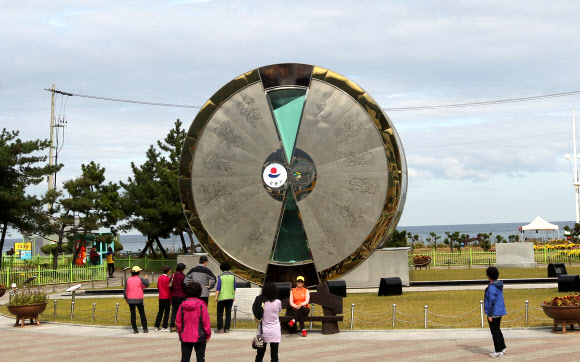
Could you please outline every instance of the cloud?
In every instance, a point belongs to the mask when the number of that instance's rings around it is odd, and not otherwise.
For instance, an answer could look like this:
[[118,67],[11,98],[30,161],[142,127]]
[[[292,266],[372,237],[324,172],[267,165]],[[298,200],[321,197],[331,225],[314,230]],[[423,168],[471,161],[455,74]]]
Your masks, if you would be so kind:
[[[0,51],[3,60],[0,72],[0,127],[20,130],[22,139],[49,138],[50,93],[43,91],[55,82],[57,89],[80,94],[178,104],[201,105],[223,85],[244,72],[263,65],[284,62],[303,62],[328,68],[358,82],[383,108],[463,103],[530,96],[578,90],[580,71],[576,59],[580,49],[580,24],[576,20],[580,3],[567,1],[520,1],[452,2],[422,1],[396,2],[357,1],[287,2],[258,1],[246,4],[234,1],[144,1],[134,2],[100,1],[75,2],[56,0],[49,3],[6,2],[0,15]],[[495,183],[497,179],[514,181],[525,191],[540,178],[545,181],[570,169],[561,156],[569,151],[570,110],[578,105],[580,95],[521,103],[421,111],[388,111],[406,149],[410,177],[407,215],[419,215],[418,209],[426,206],[414,200],[413,191],[437,195],[435,186],[458,193],[468,202],[479,200],[480,194],[463,191],[474,184],[475,190],[497,189],[486,197],[510,201],[515,195],[511,186],[502,191]],[[57,114],[67,115],[69,121],[59,159],[66,164],[60,179],[78,176],[81,164],[94,160],[107,168],[107,177],[113,180],[125,179],[130,173],[130,162],[142,163],[147,147],[164,137],[178,117],[189,127],[196,110],[127,104],[74,97],[57,97]],[[571,202],[566,194],[548,195],[549,190],[532,190],[553,200],[544,207],[562,210]],[[448,213],[437,213],[438,222],[443,224],[469,217],[450,208]],[[526,208],[512,201],[514,219],[528,219]],[[478,219],[486,222],[483,212]]]

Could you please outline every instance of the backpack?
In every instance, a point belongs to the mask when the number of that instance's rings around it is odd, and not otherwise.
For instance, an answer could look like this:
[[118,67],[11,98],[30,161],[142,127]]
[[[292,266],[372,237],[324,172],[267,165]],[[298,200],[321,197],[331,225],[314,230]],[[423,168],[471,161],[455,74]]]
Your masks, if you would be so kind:
[[253,303],[252,307],[252,311],[255,318],[260,321],[263,317],[264,313],[264,298],[262,295],[258,295]]

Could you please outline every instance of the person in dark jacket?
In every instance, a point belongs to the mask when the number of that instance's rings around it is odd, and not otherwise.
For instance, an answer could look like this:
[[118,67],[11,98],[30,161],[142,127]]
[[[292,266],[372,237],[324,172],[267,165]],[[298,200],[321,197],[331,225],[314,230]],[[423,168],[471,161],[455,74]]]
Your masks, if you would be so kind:
[[171,276],[170,281],[171,307],[170,332],[176,332],[176,325],[175,323],[177,310],[181,304],[187,297],[185,291],[183,287],[184,283],[183,283],[185,276],[183,272],[187,266],[182,263],[178,263],[176,267],[176,273]]
[[99,264],[100,259],[100,255],[96,250],[96,245],[93,245],[90,251],[89,256],[91,263],[96,266],[97,265]]
[[199,261],[199,265],[193,268],[189,271],[185,277],[184,282],[186,286],[192,282],[192,281],[197,282],[202,286],[202,291],[201,295],[199,299],[203,300],[207,305],[209,300],[209,296],[210,290],[215,286],[216,282],[216,278],[212,271],[207,267],[208,259],[206,255],[201,255]]
[[136,319],[136,309],[138,309],[140,315],[143,332],[148,334],[147,321],[143,302],[144,294],[143,290],[150,286],[146,273],[144,279],[139,276],[141,269],[139,266],[134,266],[131,271],[132,277],[128,278],[125,285],[124,297],[130,308],[131,316],[131,324],[135,333],[139,333],[137,328]]
[[500,328],[501,321],[501,317],[507,314],[503,294],[503,282],[498,280],[499,272],[496,267],[487,267],[486,274],[489,280],[489,284],[485,290],[484,303],[484,308],[488,321],[494,345],[495,351],[489,355],[492,357],[502,357],[506,352],[506,347],[503,335]]
[[201,362],[205,361],[205,355],[206,343],[210,341],[211,333],[210,319],[207,307],[204,302],[198,299],[203,288],[198,282],[193,282],[187,285],[186,292],[188,297],[181,305],[178,310],[176,322],[181,344],[182,357],[180,361],[190,361],[192,352],[195,348],[197,362]]

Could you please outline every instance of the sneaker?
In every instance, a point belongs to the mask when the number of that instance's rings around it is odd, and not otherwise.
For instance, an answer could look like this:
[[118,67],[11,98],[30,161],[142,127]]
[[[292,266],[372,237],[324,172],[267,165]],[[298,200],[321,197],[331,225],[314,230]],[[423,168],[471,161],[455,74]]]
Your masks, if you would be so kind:
[[163,332],[169,332],[169,329],[168,328],[164,328],[160,331]]
[[136,328],[134,331],[134,334],[138,334],[139,332]]
[[217,333],[221,333],[225,332],[221,329],[216,329],[215,333],[216,332]]
[[294,318],[293,320],[292,320],[289,322],[288,323],[289,326],[292,327],[294,326],[295,322]]
[[144,329],[143,332],[144,333],[149,333],[149,330],[148,329]]
[[159,330],[158,326],[157,328],[156,326],[154,329],[154,332],[158,332]]
[[224,333],[228,333],[231,331],[229,329],[225,329],[224,332]]
[[502,352],[504,355],[508,352],[506,352],[507,348],[504,348],[502,351]]
[[304,328],[302,331],[302,337],[306,337],[307,336],[307,332]]
[[504,356],[504,352],[493,352],[492,354],[491,352],[489,356],[493,358],[499,357],[503,357]]

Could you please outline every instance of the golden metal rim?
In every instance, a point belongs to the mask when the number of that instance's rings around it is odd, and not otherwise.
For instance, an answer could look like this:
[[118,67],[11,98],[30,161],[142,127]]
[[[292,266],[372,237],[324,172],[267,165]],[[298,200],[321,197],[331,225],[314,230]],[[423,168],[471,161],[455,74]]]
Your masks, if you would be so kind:
[[[355,83],[342,75],[321,67],[314,66],[311,79],[316,79],[336,87],[351,97],[365,110],[374,123],[383,139],[388,167],[388,188],[382,214],[372,231],[357,250],[340,262],[327,269],[317,271],[321,280],[330,280],[338,278],[351,271],[370,256],[380,243],[390,237],[400,219],[405,201],[407,185],[407,171],[404,151],[400,140],[392,122],[370,95]],[[261,80],[258,68],[243,74],[229,82],[219,90],[204,104],[190,126],[181,155],[179,183],[182,205],[189,225],[208,254],[218,263],[228,261],[232,266],[232,271],[239,277],[258,284],[262,283],[265,273],[246,266],[232,256],[225,253],[209,235],[198,216],[191,190],[191,171],[197,143],[202,132],[214,113],[228,99],[243,89]]]

